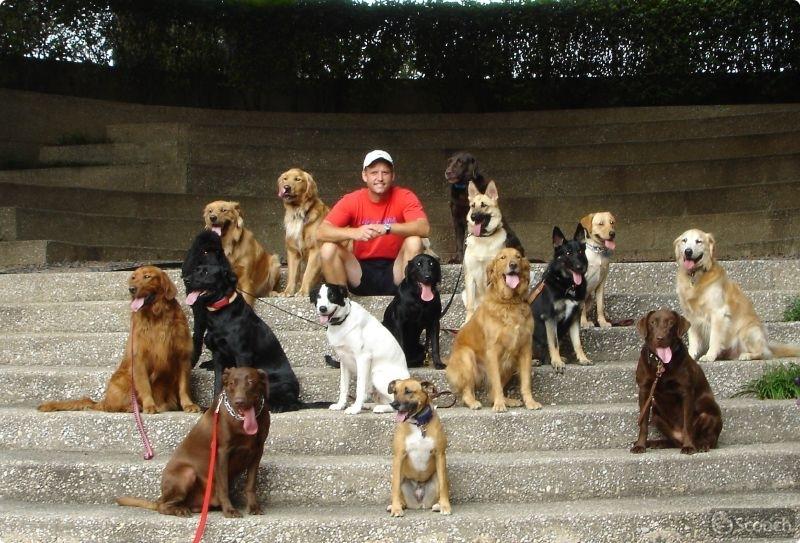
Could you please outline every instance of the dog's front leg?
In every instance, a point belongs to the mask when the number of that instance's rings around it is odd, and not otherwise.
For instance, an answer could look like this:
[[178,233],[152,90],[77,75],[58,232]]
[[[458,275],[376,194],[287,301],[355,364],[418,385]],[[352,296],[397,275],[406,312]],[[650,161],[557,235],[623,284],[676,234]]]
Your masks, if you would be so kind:
[[138,398],[141,402],[143,412],[150,414],[157,413],[158,411],[152,394],[152,390],[147,369],[143,357],[139,356],[137,361],[132,361],[133,365],[133,381],[132,385],[135,385]]
[[475,279],[471,273],[465,282],[465,292],[466,296],[465,301],[465,323],[469,321],[475,309],[476,290]]
[[432,323],[426,331],[426,343],[430,342],[431,352],[434,368],[439,369],[443,369],[447,366],[442,362],[440,355],[440,321],[437,317]]
[[207,326],[207,310],[204,308],[198,308],[192,305],[193,325],[193,332],[192,336],[193,344],[193,350],[191,362],[193,368],[197,363],[202,353],[203,346],[203,342]]
[[725,307],[722,310],[716,311],[712,314],[711,319],[709,335],[709,346],[707,352],[699,360],[703,362],[708,362],[715,361],[718,357],[722,349],[723,345],[724,330],[730,325],[729,319],[725,314]]
[[226,447],[220,447],[217,454],[216,471],[213,483],[217,500],[221,507],[224,516],[228,518],[238,518],[242,516],[240,512],[234,507],[230,500],[229,491],[229,470],[228,470],[230,450]]
[[604,307],[604,287],[606,281],[602,280],[596,291],[596,303],[597,317],[598,323],[601,328],[608,328],[612,326],[610,322],[606,318]]
[[258,471],[261,458],[263,454],[263,447],[259,447],[257,451],[253,456],[253,460],[247,468],[247,475],[244,488],[248,514],[253,515],[259,515],[262,513],[256,492]]
[[546,330],[548,351],[549,351],[551,365],[557,373],[564,373],[565,364],[560,354],[559,350],[557,332],[557,327],[555,321],[551,319],[545,319],[544,321]]
[[688,331],[689,347],[689,354],[693,359],[697,360],[704,346],[702,326],[692,323],[692,324]]
[[312,247],[309,251],[308,258],[305,271],[303,275],[299,294],[307,296],[317,282],[321,274],[321,260],[319,251],[317,247]]
[[[650,413],[652,409],[652,404],[644,414],[640,423],[639,424],[639,432],[636,441],[630,450],[631,453],[640,454],[646,452]],[[646,387],[639,385],[639,400],[638,404],[640,409],[640,414],[649,397],[649,391],[652,385],[652,382],[648,382]]]
[[436,475],[438,479],[438,486],[439,502],[432,507],[433,511],[438,511],[442,514],[447,515],[451,515],[451,507],[449,499],[449,482],[446,464],[446,450],[436,451]]
[[[349,389],[350,373],[346,363],[340,363],[340,380],[339,395],[337,403],[333,404],[328,408],[331,410],[342,410],[345,408]],[[342,359],[341,355],[338,356]]]
[[518,359],[519,376],[520,384],[520,390],[524,404],[527,409],[541,409],[542,405],[533,399],[532,392],[532,346],[530,345],[521,349]]
[[683,403],[683,424],[682,428],[683,436],[683,445],[681,449],[681,454],[693,454],[697,452],[694,443],[694,410],[695,400],[693,391],[689,385],[681,394]]
[[391,481],[391,502],[389,509],[392,517],[400,517],[404,516],[404,510],[405,506],[401,488],[402,480],[402,465],[406,455],[404,448],[403,450],[397,451],[393,458]]
[[291,296],[295,294],[297,287],[300,263],[300,258],[296,251],[288,249],[287,245],[287,283],[282,295],[285,296]]
[[593,365],[592,361],[587,356],[582,347],[582,344],[580,338],[580,328],[578,319],[574,319],[570,327],[569,332],[572,345],[577,357],[579,365]]
[[366,396],[366,392],[370,375],[371,365],[371,358],[369,354],[362,353],[356,357],[356,396],[355,400],[351,406],[345,410],[345,413],[351,415],[358,414],[362,411]]
[[507,411],[507,407],[500,372],[500,365],[501,349],[495,342],[487,351],[486,356],[486,373],[490,387],[490,392],[493,402],[493,412],[503,412]]

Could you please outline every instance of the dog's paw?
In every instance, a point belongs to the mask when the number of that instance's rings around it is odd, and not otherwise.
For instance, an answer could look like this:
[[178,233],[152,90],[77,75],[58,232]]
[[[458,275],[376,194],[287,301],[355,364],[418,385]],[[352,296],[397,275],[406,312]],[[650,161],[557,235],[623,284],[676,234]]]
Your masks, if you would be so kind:
[[586,320],[587,321],[582,320],[580,324],[581,328],[585,329],[592,328],[594,327],[594,323],[590,321]]
[[255,502],[255,504],[248,505],[248,506],[247,510],[249,515],[260,515],[262,514],[262,510],[259,504]]
[[467,408],[468,407],[472,410],[478,410],[482,408],[482,406],[481,402],[480,402],[476,400],[476,401],[467,404]]
[[558,358],[560,359],[551,359],[551,365],[556,373],[563,374],[565,370],[565,363],[562,359]]
[[598,321],[600,328],[611,328],[612,326],[613,325],[609,322],[605,320],[601,320],[603,321]]
[[695,360],[697,360],[700,352],[690,348],[688,352],[690,357]]
[[646,452],[646,447],[641,445],[636,444],[632,448],[631,446],[630,452],[636,454],[641,454]]
[[451,507],[449,503],[437,503],[432,506],[432,512],[438,512],[444,515],[451,515]]
[[242,516],[241,512],[234,508],[223,508],[223,513],[224,517],[229,518],[242,518]]
[[362,410],[362,406],[358,405],[352,405],[343,411],[349,415],[355,415],[360,414]]
[[534,400],[525,403],[525,407],[530,410],[538,410],[543,408],[542,404]]
[[402,506],[400,505],[392,504],[387,508],[389,511],[392,517],[403,517],[404,515],[404,510]]
[[700,357],[699,361],[702,362],[712,362],[716,360],[717,356],[712,354],[707,353],[701,357]]
[[157,408],[154,404],[145,404],[143,407],[142,411],[147,414],[155,414],[159,412]]
[[495,413],[506,412],[507,410],[507,406],[505,402],[503,401],[497,401],[493,403],[493,408],[492,408]]
[[741,361],[749,361],[754,359],[751,353],[743,353],[737,358]]
[[506,406],[511,408],[520,407],[523,405],[522,401],[518,399],[505,397],[505,402]]
[[336,411],[340,411],[344,409],[346,404],[344,403],[336,403],[329,406],[329,409],[332,410]]
[[695,447],[693,446],[683,446],[681,449],[681,454],[692,455],[696,453],[697,451]]
[[201,412],[201,408],[197,405],[192,403],[185,406],[183,406],[183,411],[189,413],[197,413]]
[[531,363],[532,367],[538,367],[542,365],[542,363],[540,359],[533,358]]
[[586,357],[582,357],[584,358],[578,358],[577,361],[579,365],[587,366],[589,365],[593,365],[594,363],[589,359]]
[[382,413],[389,413],[394,412],[394,410],[390,405],[386,405],[380,404],[373,407],[373,413],[381,414]]

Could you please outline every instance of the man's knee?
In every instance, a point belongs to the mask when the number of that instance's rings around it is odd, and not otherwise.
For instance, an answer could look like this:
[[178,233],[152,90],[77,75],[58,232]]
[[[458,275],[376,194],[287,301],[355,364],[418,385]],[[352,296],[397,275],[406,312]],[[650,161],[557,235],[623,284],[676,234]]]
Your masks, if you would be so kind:
[[326,261],[330,261],[337,257],[339,249],[339,245],[335,243],[331,242],[323,242],[320,246],[320,256],[321,260]]
[[405,238],[402,249],[407,255],[413,256],[422,253],[424,248],[422,238],[418,236],[410,236]]

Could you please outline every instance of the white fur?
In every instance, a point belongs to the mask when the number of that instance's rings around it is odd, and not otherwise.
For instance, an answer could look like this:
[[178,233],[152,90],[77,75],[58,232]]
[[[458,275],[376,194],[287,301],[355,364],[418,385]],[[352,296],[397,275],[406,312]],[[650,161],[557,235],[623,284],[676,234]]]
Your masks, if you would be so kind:
[[[357,414],[361,412],[369,390],[377,395],[378,403],[372,410],[377,413],[385,413],[394,411],[389,404],[394,399],[388,392],[389,383],[394,380],[410,378],[406,360],[402,349],[392,334],[373,316],[359,304],[346,297],[344,306],[338,306],[333,316],[337,319],[347,316],[344,322],[338,325],[329,324],[327,330],[327,338],[340,363],[340,392],[338,402],[329,408],[333,410],[341,410],[345,408],[350,384],[350,375],[356,373],[356,397],[354,403],[344,411],[348,414]],[[327,297],[328,289],[324,284],[320,290],[320,295],[316,303],[317,307],[334,305]]]
[[423,437],[419,427],[413,424],[409,424],[410,428],[410,432],[405,441],[405,448],[410,462],[413,468],[418,471],[425,471],[429,465],[435,445],[434,439],[427,437]]
[[300,253],[302,253],[304,248],[303,230],[305,225],[305,211],[302,210],[295,213],[294,217],[290,219],[286,216],[284,220],[285,235],[286,241],[292,240]]
[[487,286],[486,267],[505,246],[507,235],[505,229],[499,227],[491,236],[479,237],[471,236],[467,238],[463,262],[464,276],[464,289],[462,297],[466,310],[466,317],[465,322],[469,320],[485,294]]

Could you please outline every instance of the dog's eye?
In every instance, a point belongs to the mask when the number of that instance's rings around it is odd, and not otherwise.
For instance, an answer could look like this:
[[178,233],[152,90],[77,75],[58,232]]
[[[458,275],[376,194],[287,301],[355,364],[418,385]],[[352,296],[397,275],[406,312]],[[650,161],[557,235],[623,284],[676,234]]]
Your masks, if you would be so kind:
[[151,277],[151,275],[144,275],[144,279],[150,279]]
[[482,208],[488,207],[487,206],[486,204],[482,202],[481,205]]
[[687,242],[687,238],[683,238],[682,242],[685,243]]
[[698,239],[697,241],[696,239],[696,243],[702,245],[703,241],[702,243],[702,240]]
[[422,266],[422,262],[420,261],[418,261],[417,264],[418,267],[421,267]]
[[600,226],[604,226],[604,222],[599,222],[598,225]]
[[411,394],[411,390],[407,387],[406,386],[405,393],[406,395]]

